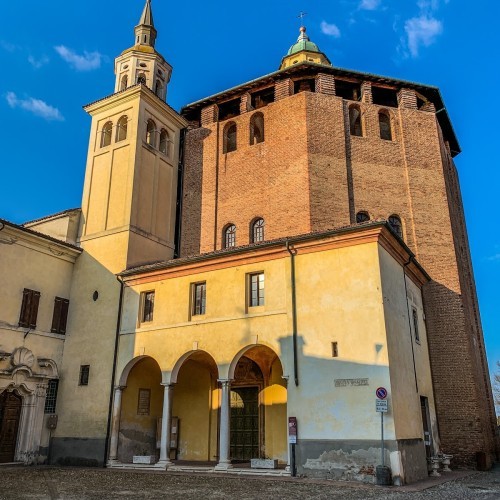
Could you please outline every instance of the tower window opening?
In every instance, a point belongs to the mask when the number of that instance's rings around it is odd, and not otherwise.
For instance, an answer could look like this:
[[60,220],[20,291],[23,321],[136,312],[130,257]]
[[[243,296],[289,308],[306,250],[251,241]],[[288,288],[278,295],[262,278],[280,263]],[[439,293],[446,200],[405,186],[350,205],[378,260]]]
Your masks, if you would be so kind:
[[235,123],[231,123],[226,126],[223,138],[223,153],[227,153],[235,151],[237,148],[237,128]]
[[343,98],[348,100],[359,101],[361,98],[361,84],[359,83],[346,81],[335,78],[335,91],[336,95]]
[[401,238],[403,238],[402,222],[401,221],[400,216],[392,214],[394,215],[389,216],[388,220],[389,224],[396,234]]
[[145,34],[143,38],[144,43],[148,42],[147,41],[147,37]]
[[368,213],[364,211],[361,211],[356,214],[356,221],[357,223],[361,223],[368,222],[370,219],[370,217]]
[[101,132],[101,147],[105,147],[110,145],[111,144],[112,136],[112,131],[113,125],[111,121],[105,123]]
[[221,121],[235,117],[240,114],[240,98],[225,102],[219,105],[219,120]]
[[361,111],[359,107],[355,105],[349,107],[349,114],[350,134],[353,136],[359,136],[359,137],[363,136],[362,124],[361,115]]
[[128,86],[128,75],[123,75],[121,81],[120,90],[125,90]]
[[160,80],[158,80],[156,81],[155,90],[155,94],[160,98],[162,98],[163,94],[163,86]]
[[310,92],[314,92],[315,90],[315,80],[313,79],[303,79],[294,82],[294,94],[295,94],[306,91]]
[[224,248],[231,248],[236,246],[236,226],[233,224],[228,224],[224,230],[223,235],[223,242]]
[[264,227],[265,223],[263,218],[259,218],[255,220],[254,221],[251,226],[251,242],[254,243],[260,242],[264,241]]
[[383,87],[372,86],[372,94],[373,104],[390,107],[398,107],[397,91],[392,89],[382,88]]
[[156,141],[156,125],[154,121],[150,119],[149,119],[147,123],[146,136],[146,141],[150,146],[155,147]]
[[379,121],[380,139],[392,141],[391,119],[387,112],[383,111],[379,111]]
[[267,88],[257,92],[251,94],[251,105],[254,109],[258,109],[266,106],[274,101],[274,87],[270,87],[272,88]]
[[171,142],[169,133],[166,129],[162,129],[160,133],[159,150],[160,152],[166,154],[164,155],[170,156],[170,142]]
[[127,116],[123,116],[118,120],[117,124],[116,137],[115,142],[118,142],[126,139],[127,137],[128,118]]
[[258,144],[264,141],[264,117],[262,113],[258,112],[258,113],[253,114],[250,120],[250,145]]
[[140,73],[138,76],[137,81],[138,84],[146,85],[146,77],[144,73]]

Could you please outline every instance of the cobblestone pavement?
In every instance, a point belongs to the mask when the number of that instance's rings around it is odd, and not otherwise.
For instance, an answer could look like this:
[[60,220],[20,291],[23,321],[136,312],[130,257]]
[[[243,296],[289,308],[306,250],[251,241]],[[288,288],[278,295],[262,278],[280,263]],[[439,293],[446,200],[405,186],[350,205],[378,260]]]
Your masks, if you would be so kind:
[[0,499],[45,499],[49,500],[104,499],[164,499],[173,498],[192,499],[309,499],[366,499],[415,500],[434,499],[459,500],[463,499],[500,500],[500,466],[489,472],[477,473],[425,489],[428,484],[419,484],[410,487],[421,491],[410,491],[407,486],[402,489],[381,487],[351,483],[298,479],[262,478],[226,475],[147,472],[97,469],[34,467],[1,467],[0,468]]

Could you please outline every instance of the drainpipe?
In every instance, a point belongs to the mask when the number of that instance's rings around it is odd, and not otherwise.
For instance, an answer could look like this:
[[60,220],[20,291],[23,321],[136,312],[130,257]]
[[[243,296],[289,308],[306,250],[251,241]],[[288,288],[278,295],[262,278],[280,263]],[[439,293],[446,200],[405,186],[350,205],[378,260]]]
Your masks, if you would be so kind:
[[416,371],[416,367],[414,350],[413,339],[411,324],[411,317],[409,304],[407,290],[407,285],[405,269],[412,261],[414,257],[410,256],[408,262],[405,263],[403,267],[403,274],[405,289],[405,295],[407,307],[408,319],[410,339],[411,344],[412,356],[414,372],[416,392],[419,393],[418,387],[418,383]]
[[115,374],[117,362],[117,357],[119,341],[119,334],[121,326],[121,320],[124,289],[124,284],[121,278],[118,276],[116,277],[120,285],[119,305],[118,309],[116,326],[115,341],[113,360],[110,394],[110,397],[108,411],[107,427],[105,443],[104,454],[103,467],[107,467],[106,466],[111,429],[112,411],[113,402],[114,396]]
[[295,260],[296,250],[290,247],[290,241],[286,239],[286,249],[289,253],[291,258],[291,273],[290,277],[291,281],[292,297],[292,316],[293,330],[292,334],[293,344],[293,361],[294,377],[295,385],[299,387],[298,370],[297,341],[297,319],[296,296],[295,264]]
[[181,240],[182,224],[183,192],[184,188],[184,147],[186,131],[187,129],[180,129],[179,152],[178,173],[177,196],[176,214],[175,235],[174,254],[174,258],[178,258],[180,255]]

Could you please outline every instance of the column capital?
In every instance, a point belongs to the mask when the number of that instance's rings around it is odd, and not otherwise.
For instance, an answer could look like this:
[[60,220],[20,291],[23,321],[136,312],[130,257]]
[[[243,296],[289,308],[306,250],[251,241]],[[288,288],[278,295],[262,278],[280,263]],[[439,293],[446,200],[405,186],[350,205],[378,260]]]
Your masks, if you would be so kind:
[[118,386],[114,386],[114,390],[117,391],[122,391],[128,386],[122,385],[116,385]]
[[164,387],[169,389],[173,389],[173,387],[177,384],[173,383],[169,383],[171,382],[165,383],[162,382],[160,385],[164,386]]
[[235,380],[233,379],[219,379],[217,380],[220,384],[225,385],[229,385]]

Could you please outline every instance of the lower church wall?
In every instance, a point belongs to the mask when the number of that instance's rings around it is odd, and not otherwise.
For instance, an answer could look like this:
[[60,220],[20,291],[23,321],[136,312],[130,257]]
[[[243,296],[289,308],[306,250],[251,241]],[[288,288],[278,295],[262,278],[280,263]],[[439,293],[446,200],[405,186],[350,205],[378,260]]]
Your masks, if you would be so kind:
[[51,440],[50,460],[50,465],[78,466],[93,467],[101,467],[104,465],[105,445],[106,441],[105,438],[84,438],[62,437],[58,437]]

